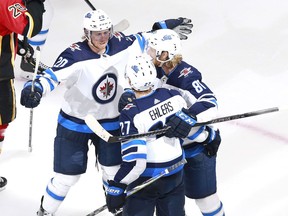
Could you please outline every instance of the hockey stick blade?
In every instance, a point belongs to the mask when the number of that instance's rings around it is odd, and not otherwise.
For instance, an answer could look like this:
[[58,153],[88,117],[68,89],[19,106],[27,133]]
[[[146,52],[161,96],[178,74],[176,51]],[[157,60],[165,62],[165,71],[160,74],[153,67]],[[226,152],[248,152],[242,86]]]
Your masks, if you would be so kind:
[[109,142],[110,139],[113,138],[113,135],[112,135],[102,127],[100,123],[90,114],[88,114],[85,118],[85,122],[90,129],[97,135],[102,139],[107,142]]
[[[153,177],[145,181],[139,185],[128,191],[127,192],[127,196],[125,197],[128,197],[139,191],[149,185],[158,180],[158,179],[171,172],[183,165],[187,163],[186,159],[183,158],[182,160],[171,166],[160,172],[160,173]],[[105,204],[87,215],[85,216],[94,216],[98,214],[107,209],[107,205]],[[119,212],[121,212],[120,210]]]
[[121,32],[129,28],[130,25],[128,20],[126,19],[121,20],[120,22],[113,26],[115,32]]
[[150,136],[152,135],[156,135],[165,133],[170,127],[165,127],[165,128],[140,134],[136,134],[125,136],[114,136],[112,135],[101,126],[101,125],[92,115],[88,114],[85,118],[85,122],[90,129],[103,140],[109,143],[113,143],[117,142],[126,141],[132,139]]

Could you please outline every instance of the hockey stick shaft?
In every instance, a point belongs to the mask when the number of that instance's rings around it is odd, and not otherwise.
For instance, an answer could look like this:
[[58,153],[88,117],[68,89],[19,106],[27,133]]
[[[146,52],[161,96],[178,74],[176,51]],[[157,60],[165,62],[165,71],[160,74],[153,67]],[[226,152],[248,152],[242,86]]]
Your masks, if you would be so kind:
[[[128,197],[132,195],[146,187],[156,181],[160,178],[169,173],[170,173],[186,163],[187,163],[186,159],[182,159],[182,160],[171,166],[162,171],[154,177],[150,178],[139,185],[128,191],[127,192],[127,196],[125,197]],[[98,214],[107,209],[107,205],[106,204],[97,209],[85,216],[94,216]]]
[[[40,61],[40,48],[38,45],[36,48],[36,62],[34,70],[32,82],[31,91],[34,92],[34,85]],[[29,139],[28,148],[28,152],[32,152],[32,138],[33,122],[33,108],[30,108],[30,113],[29,130]]]
[[255,111],[239,114],[223,117],[217,118],[209,121],[196,123],[195,126],[199,126],[211,124],[224,122],[233,120],[240,119],[244,118],[251,117],[264,114],[275,112],[277,112],[281,110],[287,110],[288,108],[288,107],[271,107],[273,108],[269,108]]
[[92,10],[96,10],[96,9],[93,5],[89,0],[84,0]]
[[[169,128],[170,127],[165,127],[162,129],[157,130],[139,134],[135,134],[124,136],[113,136],[108,132],[100,125],[98,121],[91,116],[87,117],[87,122],[85,118],[86,123],[94,133],[95,133],[101,138],[107,142],[111,143],[116,142],[126,141],[132,139],[151,136],[152,135],[157,135],[164,134]],[[209,121],[203,122],[199,122],[195,124],[195,127],[198,126],[206,125],[224,122],[239,119],[255,116],[279,111],[287,110],[288,108],[287,106],[275,107],[259,110],[245,113],[233,115],[217,118]]]

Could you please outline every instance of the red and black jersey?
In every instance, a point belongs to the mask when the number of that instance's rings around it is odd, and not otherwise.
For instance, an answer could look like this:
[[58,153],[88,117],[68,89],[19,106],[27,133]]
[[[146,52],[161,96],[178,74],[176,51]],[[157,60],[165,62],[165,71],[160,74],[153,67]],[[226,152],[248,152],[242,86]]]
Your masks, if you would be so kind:
[[0,80],[10,79],[14,78],[14,61],[16,56],[17,50],[18,41],[17,36],[19,34],[24,36],[30,38],[39,33],[41,29],[42,25],[42,16],[44,11],[44,7],[42,2],[38,1],[32,1],[25,6],[22,0],[1,0],[0,3],[0,61]]

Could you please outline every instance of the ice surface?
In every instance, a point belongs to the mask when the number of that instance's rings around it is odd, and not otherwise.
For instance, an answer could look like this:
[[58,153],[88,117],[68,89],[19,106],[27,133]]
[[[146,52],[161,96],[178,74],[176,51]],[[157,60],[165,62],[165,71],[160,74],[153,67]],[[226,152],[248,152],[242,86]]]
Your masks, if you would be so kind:
[[[124,18],[130,20],[130,28],[124,32],[128,34],[150,29],[154,21],[182,16],[191,18],[194,24],[193,33],[187,41],[183,41],[185,59],[201,71],[205,82],[214,90],[219,102],[219,117],[278,106],[287,105],[288,87],[288,41],[288,2],[281,0],[270,1],[266,0],[224,0],[216,1],[210,0],[154,1],[150,0],[142,1],[98,1],[92,0],[93,5],[107,12],[115,23]],[[219,124],[223,140],[218,155],[218,193],[223,203],[227,216],[288,216],[288,139],[286,123],[288,119],[287,110],[273,113]],[[19,105],[20,94],[24,81],[19,76],[19,57],[16,63],[16,85],[18,111],[17,118],[8,128],[2,154],[0,158],[0,174],[8,179],[7,189],[0,193],[0,216],[30,216],[35,215],[40,203],[40,199],[48,181],[53,175],[53,141],[55,134],[56,120],[65,86],[62,86],[42,100],[41,105],[34,109],[33,134],[33,152],[28,154],[29,110]],[[82,35],[82,16],[89,9],[84,1],[68,0],[51,0],[55,11],[45,49],[41,52],[41,60],[48,65],[52,64],[60,52],[73,42],[78,41]],[[87,172],[71,190],[57,213],[60,216],[82,216],[105,204],[100,175],[95,167],[94,150],[91,146],[89,153],[89,166]],[[193,200],[186,200],[187,216],[197,216],[201,215]],[[106,212],[101,215],[111,215]]]

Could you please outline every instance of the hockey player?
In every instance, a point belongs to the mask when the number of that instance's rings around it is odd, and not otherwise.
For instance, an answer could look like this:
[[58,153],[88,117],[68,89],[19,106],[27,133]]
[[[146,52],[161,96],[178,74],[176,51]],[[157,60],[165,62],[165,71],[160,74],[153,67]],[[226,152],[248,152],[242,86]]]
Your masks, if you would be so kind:
[[103,180],[106,181],[113,178],[121,162],[121,154],[120,143],[108,144],[95,135],[87,126],[84,122],[84,119],[87,114],[92,114],[102,125],[107,130],[114,135],[119,135],[120,131],[119,122],[119,114],[117,106],[120,97],[126,84],[123,72],[130,53],[139,52],[144,48],[145,41],[141,34],[126,36],[120,32],[113,32],[113,28],[112,21],[104,11],[99,9],[85,14],[84,19],[84,32],[83,41],[75,43],[61,53],[55,62],[53,67],[45,71],[44,75],[39,75],[35,81],[34,92],[31,91],[32,82],[28,81],[25,85],[21,93],[21,99],[20,103],[24,106],[29,108],[38,106],[40,102],[41,97],[53,90],[62,82],[66,82],[67,86],[67,90],[64,96],[64,102],[60,111],[58,119],[57,132],[54,144],[54,167],[55,175],[48,184],[41,201],[41,205],[37,215],[54,215],[70,189],[79,179],[81,175],[86,172],[87,164],[88,141],[91,140],[95,146],[98,160],[103,172]]
[[[168,29],[164,29],[155,31],[148,40],[148,52],[152,58],[157,69],[157,76],[159,80],[158,86],[180,89],[182,95],[189,104],[188,114],[198,117],[196,121],[201,122],[210,120],[217,115],[217,101],[215,95],[210,89],[202,80],[202,75],[196,68],[182,60],[181,49],[181,43],[178,36],[175,32]],[[203,215],[220,216],[224,216],[224,211],[222,203],[217,195],[216,178],[216,161],[217,153],[221,140],[219,130],[210,126],[198,127],[198,133],[184,139],[183,147],[185,151],[187,162],[184,168],[185,178],[185,193],[188,198],[194,199]],[[177,129],[177,121],[174,125],[170,120],[170,124],[175,130],[170,132],[166,136],[186,137],[182,131]]]
[[54,8],[53,8],[50,0],[45,0],[44,4],[45,10],[45,12],[43,16],[43,23],[41,31],[36,35],[34,37],[30,38],[27,41],[27,38],[23,39],[24,43],[28,43],[27,44],[23,44],[23,46],[27,46],[27,50],[29,45],[29,53],[26,53],[26,55],[22,56],[20,67],[22,70],[20,76],[26,79],[32,79],[34,70],[35,60],[33,56],[34,51],[38,45],[39,47],[42,52],[48,35],[49,29],[53,16],[54,12]]
[[[42,16],[44,12],[43,0],[29,0],[25,1],[19,0],[7,0],[3,1],[0,1],[0,9],[1,13],[0,20],[0,154],[1,152],[4,139],[4,134],[10,122],[14,120],[16,116],[14,81],[14,62],[18,45],[17,35],[19,34],[30,38],[38,33],[42,26]],[[0,189],[5,187],[7,183],[6,178],[0,176]]]
[[[185,216],[184,205],[185,201],[182,166],[151,184],[134,194],[126,198],[125,189],[132,188],[142,183],[149,178],[153,177],[163,170],[184,159],[184,157],[179,138],[174,137],[158,136],[155,135],[144,138],[137,138],[121,143],[122,159],[122,163],[113,180],[108,180],[108,188],[106,198],[108,208],[110,212],[114,213],[125,204],[122,215],[153,216],[155,208],[157,216]],[[153,82],[156,78],[156,70],[151,60],[150,56],[141,55],[131,58],[126,67],[125,75],[131,87],[135,94],[136,99],[122,110],[119,120],[120,122],[122,135],[129,135],[147,132],[153,130],[162,129],[165,124],[175,118],[175,115],[185,115],[187,121],[180,121],[178,126],[188,134],[193,125],[196,123],[195,119],[182,112],[182,108],[186,108],[187,104],[178,91],[161,88],[152,91]],[[190,133],[198,132],[194,130]]]

